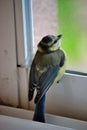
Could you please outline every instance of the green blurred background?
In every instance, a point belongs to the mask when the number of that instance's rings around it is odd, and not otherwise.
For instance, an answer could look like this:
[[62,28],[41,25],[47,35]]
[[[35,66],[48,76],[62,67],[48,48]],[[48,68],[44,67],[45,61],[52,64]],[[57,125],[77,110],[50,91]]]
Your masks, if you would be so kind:
[[57,23],[58,29],[58,33],[59,33],[63,34],[62,41],[62,48],[66,51],[67,55],[67,69],[78,71],[82,72],[87,73],[87,13],[86,15],[87,9],[87,2],[84,0],[57,0],[57,17],[58,25]]

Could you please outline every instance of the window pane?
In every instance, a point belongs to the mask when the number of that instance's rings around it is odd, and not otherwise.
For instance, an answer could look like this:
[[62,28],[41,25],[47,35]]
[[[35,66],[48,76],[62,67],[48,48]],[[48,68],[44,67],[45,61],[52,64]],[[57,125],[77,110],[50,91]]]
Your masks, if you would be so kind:
[[53,34],[53,35],[57,34],[57,5],[56,0],[33,0],[33,15],[34,19],[33,17],[34,23],[33,21],[34,25],[34,33],[35,43],[34,47],[35,45],[34,50],[36,51],[37,46],[38,42],[42,39],[42,37],[49,34]]
[[61,32],[63,35],[62,43],[62,47],[66,50],[67,54],[67,69],[74,70],[87,73],[87,12],[87,1],[85,0],[57,0],[58,18],[58,25],[59,29],[58,32]]
[[33,17],[34,23],[34,36],[35,40],[34,45],[34,52],[36,52],[38,42],[40,41],[42,37],[48,34],[52,34],[54,35],[59,34],[63,34],[62,41],[62,46],[65,51],[66,51],[67,55],[67,69],[81,72],[87,73],[87,35],[86,37],[87,33],[87,1],[85,0],[43,0],[45,1],[37,0],[33,0],[33,13],[34,19]]

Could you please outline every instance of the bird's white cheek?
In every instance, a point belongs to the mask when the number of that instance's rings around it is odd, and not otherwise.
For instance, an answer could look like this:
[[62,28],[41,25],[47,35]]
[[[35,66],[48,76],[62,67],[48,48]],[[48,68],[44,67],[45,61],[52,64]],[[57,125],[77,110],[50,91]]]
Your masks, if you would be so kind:
[[61,45],[61,41],[59,41],[58,44],[59,48]]

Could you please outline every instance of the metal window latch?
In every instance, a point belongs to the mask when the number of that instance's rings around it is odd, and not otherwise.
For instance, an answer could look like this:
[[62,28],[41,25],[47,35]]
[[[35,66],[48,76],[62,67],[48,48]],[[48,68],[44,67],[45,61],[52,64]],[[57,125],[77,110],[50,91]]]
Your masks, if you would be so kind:
[[17,67],[21,68],[25,68],[25,66],[23,65],[17,64]]

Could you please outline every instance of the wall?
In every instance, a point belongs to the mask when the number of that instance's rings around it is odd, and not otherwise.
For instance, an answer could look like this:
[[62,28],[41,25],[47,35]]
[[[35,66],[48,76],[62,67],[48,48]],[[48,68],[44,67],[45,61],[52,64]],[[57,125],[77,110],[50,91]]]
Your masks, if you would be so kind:
[[0,104],[11,106],[18,107],[28,108],[28,99],[27,95],[28,91],[28,76],[27,72],[28,72],[25,66],[25,62],[24,47],[23,27],[22,8],[22,0],[12,0],[4,1],[6,0],[1,0],[0,3]]
[[18,92],[17,75],[17,69],[16,52],[16,48],[15,33],[15,29],[14,24],[15,26],[14,19],[14,13],[13,0],[0,0],[0,104],[5,104],[13,106],[18,106]]

